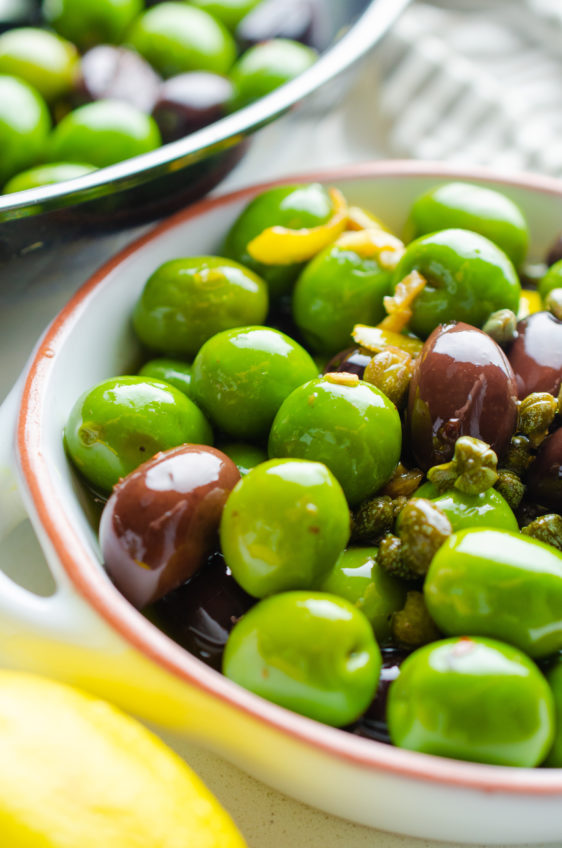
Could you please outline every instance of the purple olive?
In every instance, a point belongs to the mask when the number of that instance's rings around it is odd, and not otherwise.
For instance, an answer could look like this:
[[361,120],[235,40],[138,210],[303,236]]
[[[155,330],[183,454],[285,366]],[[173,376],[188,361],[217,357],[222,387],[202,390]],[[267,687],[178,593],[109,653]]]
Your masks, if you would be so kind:
[[223,651],[230,632],[237,620],[256,603],[256,599],[247,594],[235,581],[221,554],[213,555],[191,579],[155,603],[150,612],[151,619],[171,638],[200,659],[218,670],[221,668]]
[[318,10],[315,0],[263,0],[254,9],[245,16],[236,29],[236,38],[242,50],[271,39],[278,38],[288,39],[309,45],[314,47],[314,33]]
[[411,652],[407,650],[391,647],[381,647],[382,665],[378,686],[373,701],[362,717],[352,726],[348,729],[356,735],[373,739],[386,743],[390,743],[386,720],[386,706],[389,689],[392,682],[398,677],[402,663]]
[[356,374],[362,380],[366,366],[372,358],[370,354],[364,352],[358,348],[348,348],[332,357],[324,368],[324,373],[339,372],[344,372]]
[[514,375],[506,355],[491,337],[472,326],[461,322],[438,326],[426,341],[416,364],[409,390],[407,425],[412,452],[418,466],[425,470],[434,465],[448,461],[453,457],[455,442],[460,436],[467,435],[486,441],[499,456],[504,452],[516,427],[517,419],[517,389]]
[[148,63],[137,53],[122,47],[107,45],[99,45],[88,51],[83,57],[81,63],[81,76],[77,86],[76,99],[82,103],[104,99],[111,99],[124,101],[146,112],[150,112],[158,96],[161,79]]
[[541,505],[556,512],[562,512],[562,426],[548,436],[540,447],[536,457],[528,472],[527,481],[527,495]]
[[517,326],[518,336],[509,350],[508,357],[516,378],[518,395],[521,400],[532,392],[547,392],[557,396],[562,380],[562,322],[548,312],[537,312],[520,321]]
[[152,113],[160,129],[164,143],[177,140],[223,117],[227,110],[227,104],[233,93],[233,86],[228,79],[217,74],[202,71],[185,73],[170,78],[161,85]]
[[218,527],[226,498],[240,477],[237,467],[226,455],[211,447],[187,444],[157,454],[118,483],[104,509],[100,524],[100,542],[107,571],[117,587],[135,607],[142,608],[160,598],[192,576],[218,546]]

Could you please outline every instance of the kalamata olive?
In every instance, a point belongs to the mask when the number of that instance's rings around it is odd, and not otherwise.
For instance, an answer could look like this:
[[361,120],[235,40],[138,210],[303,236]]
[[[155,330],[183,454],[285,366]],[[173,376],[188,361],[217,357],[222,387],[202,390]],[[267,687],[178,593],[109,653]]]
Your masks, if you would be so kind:
[[549,266],[562,259],[562,232],[551,247],[547,255],[546,260],[546,264]]
[[81,63],[81,76],[77,86],[76,99],[80,104],[103,99],[109,99],[125,101],[146,112],[150,112],[158,96],[161,78],[139,54],[126,48],[107,45],[99,45],[89,50],[83,57]]
[[223,117],[226,113],[226,105],[233,93],[233,86],[227,78],[210,72],[196,71],[173,76],[162,84],[152,114],[160,129],[164,143],[177,140]]
[[317,10],[314,0],[263,0],[251,12],[247,14],[237,27],[235,34],[238,42],[243,50],[262,42],[275,38],[289,39],[313,46],[316,15]]
[[391,684],[398,676],[400,672],[400,665],[411,652],[407,650],[390,646],[381,648],[382,666],[378,686],[373,701],[362,717],[348,729],[356,735],[373,739],[386,743],[390,743],[386,720],[386,706],[389,688]]
[[527,480],[529,496],[543,506],[558,512],[562,512],[562,426],[548,436],[542,444],[532,465],[529,470]]
[[520,321],[517,326],[518,335],[507,354],[515,376],[519,398],[522,399],[532,392],[546,392],[556,395],[559,391],[562,379],[562,322],[548,312],[537,312]]
[[103,512],[100,524],[100,542],[107,571],[117,587],[135,607],[142,608],[180,585],[200,568],[212,551],[218,548],[217,537],[218,526],[226,498],[240,477],[237,467],[228,457],[217,450],[206,446],[186,444],[157,454],[118,483]]
[[150,618],[171,638],[200,659],[218,670],[221,668],[222,656],[228,636],[235,623],[256,601],[236,583],[221,554],[215,553],[191,579],[156,602],[149,612]]
[[355,374],[362,380],[365,369],[371,358],[370,354],[362,352],[360,348],[348,348],[332,357],[324,368],[324,373],[339,372],[337,371]]
[[514,375],[506,355],[488,335],[470,325],[460,322],[438,326],[426,341],[416,364],[409,391],[407,424],[412,452],[417,464],[423,469],[448,461],[452,458],[456,440],[464,434],[486,441],[499,456],[504,452],[516,427],[517,417],[517,389]]

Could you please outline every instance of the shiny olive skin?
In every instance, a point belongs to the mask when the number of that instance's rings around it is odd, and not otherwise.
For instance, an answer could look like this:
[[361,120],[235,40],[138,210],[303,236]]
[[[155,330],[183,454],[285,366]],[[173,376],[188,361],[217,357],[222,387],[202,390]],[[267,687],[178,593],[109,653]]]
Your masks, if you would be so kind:
[[99,100],[76,109],[64,117],[52,132],[48,145],[49,160],[54,161],[63,161],[86,162],[101,168],[153,150],[161,145],[161,137],[157,126],[152,118],[128,103],[116,100]]
[[180,360],[162,357],[150,360],[144,364],[138,372],[139,376],[148,377],[164,381],[170,384],[189,397],[190,395],[191,373],[191,364]]
[[219,74],[227,74],[235,60],[236,48],[233,38],[221,23],[206,12],[190,4],[178,2],[163,2],[145,12],[134,23],[127,36],[127,45],[132,47],[149,62],[152,67],[165,77],[169,77],[189,71],[207,71]]
[[333,726],[343,726],[353,721],[364,712],[373,697],[380,673],[381,657],[369,623],[363,614],[347,601],[325,593],[297,591],[277,594],[259,602],[234,626],[227,643],[223,660],[223,673],[245,688],[271,701],[301,714]]
[[396,407],[375,387],[360,381],[353,385],[339,384],[327,376],[306,383],[293,391],[282,404],[272,426],[269,441],[269,454],[273,457],[297,457],[325,463],[338,479],[351,505],[356,505],[377,491],[391,476],[399,460],[401,448],[401,423]]
[[260,464],[268,460],[267,452],[262,448],[252,444],[241,442],[231,442],[226,444],[221,444],[220,448],[237,466],[241,476],[245,476],[251,469]]
[[43,165],[39,165],[19,173],[12,177],[4,187],[4,194],[12,193],[57,183],[83,176],[95,170],[95,166],[70,162],[57,162]]
[[428,645],[417,650],[404,660],[398,677],[390,686],[387,708],[387,721],[392,742],[399,747],[423,753],[497,765],[528,767],[540,766],[552,743],[554,732],[554,708],[552,694],[541,672],[525,655],[511,646],[498,641],[470,636],[458,639],[446,639]]
[[160,129],[164,143],[177,140],[223,117],[227,111],[227,105],[232,96],[232,84],[226,77],[205,71],[194,71],[174,76],[162,83],[152,109],[152,115]]
[[285,459],[265,462],[252,469],[236,486],[225,505],[220,526],[221,547],[225,560],[237,582],[252,596],[261,598],[286,590],[311,588],[332,567],[347,544],[350,533],[350,516],[345,497],[339,483],[323,464],[302,460]]
[[319,254],[307,265],[297,281],[293,294],[293,318],[308,347],[316,352],[331,356],[350,345],[351,333],[355,324],[360,323],[375,325],[385,317],[383,298],[390,293],[390,273],[381,268],[375,259],[361,257],[353,251],[332,246]]
[[562,514],[562,427],[560,427],[548,436],[539,448],[537,455],[528,472],[527,479],[528,494],[533,500],[542,506]]
[[43,0],[42,12],[46,22],[54,28],[57,33],[73,42],[82,52],[100,43],[119,43],[124,37],[128,29],[143,8],[142,0]]
[[403,608],[406,598],[406,583],[391,576],[376,563],[377,548],[369,547],[351,547],[342,552],[335,564],[318,585],[319,589],[350,601],[365,614],[372,626],[376,639],[379,644],[389,640],[391,635],[390,620],[391,614]]
[[207,12],[230,29],[235,29],[239,22],[259,4],[262,0],[189,0],[193,5]]
[[418,238],[409,244],[394,273],[393,284],[397,284],[415,269],[427,279],[427,285],[414,301],[413,315],[409,326],[414,333],[425,339],[440,324],[455,320],[466,322],[477,327],[481,327],[491,313],[500,309],[507,308],[517,313],[521,288],[517,274],[510,260],[503,251],[484,236],[464,229],[447,229]]
[[562,649],[562,555],[553,547],[526,536],[502,530],[479,528],[461,531],[452,535],[436,553],[431,563],[424,586],[425,599],[430,614],[443,633],[450,636],[469,634],[499,639],[514,645],[533,658],[547,657]]
[[562,288],[562,258],[552,265],[540,281],[538,287],[539,293],[544,300],[550,291],[556,288]]
[[140,341],[149,348],[161,353],[192,358],[209,338],[222,331],[237,327],[263,323],[268,310],[268,295],[266,285],[257,275],[233,261],[213,256],[172,259],[164,263],[150,276],[133,310],[133,327]]
[[315,363],[305,349],[285,334],[265,326],[251,326],[229,330],[216,334],[203,345],[193,362],[191,387],[193,397],[218,428],[234,438],[247,439],[266,437],[274,417],[285,398],[298,386],[316,376],[317,370]]
[[134,470],[116,485],[102,513],[99,535],[105,568],[118,589],[135,606],[140,609],[157,600],[193,576],[217,547],[217,534],[223,508],[229,494],[240,478],[237,468],[231,460],[219,451],[207,446],[185,444],[157,454]]
[[427,340],[416,363],[409,389],[407,420],[408,445],[417,464],[424,470],[452,459],[456,441],[461,436],[472,436],[488,443],[501,459],[517,426],[517,388],[513,371],[505,354],[491,337],[472,326],[459,322],[438,327]]
[[109,492],[120,478],[124,477],[157,452],[185,443],[208,444],[212,443],[212,430],[200,409],[182,393],[169,384],[162,381],[136,376],[123,376],[104,381],[82,395],[72,407],[64,432],[66,447],[75,465],[91,484]]
[[44,100],[36,90],[22,80],[6,75],[0,75],[0,187],[4,184],[10,177],[34,165],[44,153],[51,124],[48,108]]
[[515,375],[519,398],[522,399],[532,392],[547,392],[557,396],[562,380],[562,322],[549,313],[542,311],[530,315],[517,324],[517,337],[509,349],[508,357]]
[[520,266],[526,256],[529,240],[529,230],[528,225],[519,207],[505,195],[494,190],[466,183],[456,182],[445,184],[432,189],[419,197],[413,203],[407,225],[408,241],[424,235],[448,228],[459,228],[472,231],[486,237],[504,251],[516,267]]
[[273,39],[250,48],[239,58],[232,69],[230,77],[234,87],[234,94],[231,103],[231,109],[239,109],[270,93],[298,76],[312,66],[318,58],[316,51],[302,44],[286,39]]
[[474,527],[492,527],[496,529],[517,532],[519,528],[516,517],[503,496],[496,489],[491,488],[477,495],[466,494],[454,488],[441,493],[431,482],[427,482],[416,490],[415,496],[433,501],[445,514],[451,523],[454,532]]
[[556,717],[556,731],[553,745],[545,764],[546,766],[562,768],[562,655],[560,655],[554,665],[547,674],[547,680],[553,693]]
[[223,249],[224,255],[237,261],[254,271],[265,280],[273,297],[279,296],[289,291],[300,272],[302,264],[281,265],[267,265],[252,258],[247,250],[248,243],[269,227],[280,226],[295,229],[314,227],[324,224],[330,219],[333,209],[331,200],[326,188],[317,183],[276,187],[260,194],[249,203],[237,218],[226,237]]
[[0,73],[18,77],[34,87],[49,103],[66,94],[72,89],[78,72],[79,56],[77,49],[72,43],[46,30],[29,27],[10,30],[0,36]]
[[150,112],[158,97],[162,79],[138,53],[120,46],[101,44],[91,49],[82,57],[80,65],[80,77],[77,83],[73,102],[78,105],[93,101],[110,99],[127,102],[144,112]]

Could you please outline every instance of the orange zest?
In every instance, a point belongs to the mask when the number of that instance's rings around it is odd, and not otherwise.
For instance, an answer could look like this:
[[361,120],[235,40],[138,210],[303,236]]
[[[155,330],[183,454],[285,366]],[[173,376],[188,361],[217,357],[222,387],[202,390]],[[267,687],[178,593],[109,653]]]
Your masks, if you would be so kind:
[[413,314],[412,305],[415,299],[421,292],[427,283],[425,279],[418,271],[414,270],[397,284],[394,295],[385,297],[383,303],[388,315],[378,324],[379,328],[399,333],[407,326]]
[[358,324],[353,329],[352,336],[357,345],[369,352],[374,354],[382,352],[391,347],[400,349],[409,354],[414,358],[418,356],[423,346],[423,342],[421,340],[377,327]]
[[384,230],[371,227],[367,229],[345,232],[338,239],[336,243],[338,247],[352,250],[363,258],[375,258],[381,267],[387,270],[394,270],[405,251],[405,247],[401,240]]

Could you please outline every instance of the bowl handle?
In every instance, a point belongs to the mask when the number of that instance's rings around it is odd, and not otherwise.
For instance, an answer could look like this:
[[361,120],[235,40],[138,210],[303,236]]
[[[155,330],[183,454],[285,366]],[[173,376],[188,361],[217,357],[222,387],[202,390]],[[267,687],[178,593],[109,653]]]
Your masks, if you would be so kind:
[[50,562],[44,565],[54,577],[56,588],[52,595],[45,597],[21,586],[4,572],[8,555],[4,542],[9,534],[28,517],[26,508],[21,496],[14,456],[14,434],[21,391],[21,381],[18,381],[0,407],[0,634],[10,639],[0,638],[0,657],[4,660],[8,659],[22,639],[31,646],[48,637],[57,641],[89,643],[96,630],[98,635],[103,628],[99,618],[79,595],[47,549],[43,547]]

